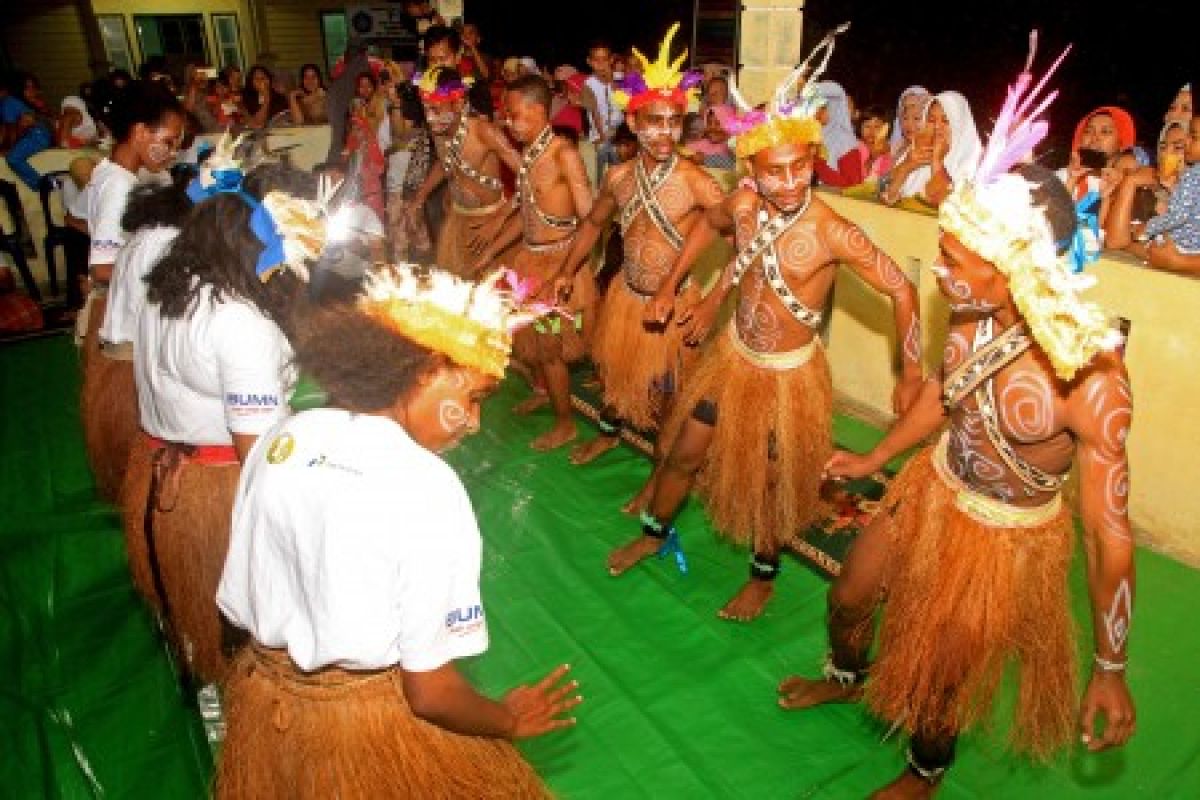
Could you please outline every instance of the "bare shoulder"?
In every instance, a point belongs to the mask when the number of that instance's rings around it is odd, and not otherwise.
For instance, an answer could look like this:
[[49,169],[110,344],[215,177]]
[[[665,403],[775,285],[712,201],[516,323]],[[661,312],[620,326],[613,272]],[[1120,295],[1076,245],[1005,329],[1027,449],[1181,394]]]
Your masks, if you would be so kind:
[[624,181],[629,177],[634,168],[635,160],[629,160],[610,167],[605,171],[604,182],[612,186]]
[[677,168],[685,179],[694,193],[701,197],[708,197],[712,196],[723,197],[724,193],[715,177],[704,168],[698,165],[689,159],[680,158]]
[[757,212],[761,204],[760,198],[757,192],[751,189],[743,187],[739,187],[733,192],[727,196],[725,204],[730,211],[737,214]]

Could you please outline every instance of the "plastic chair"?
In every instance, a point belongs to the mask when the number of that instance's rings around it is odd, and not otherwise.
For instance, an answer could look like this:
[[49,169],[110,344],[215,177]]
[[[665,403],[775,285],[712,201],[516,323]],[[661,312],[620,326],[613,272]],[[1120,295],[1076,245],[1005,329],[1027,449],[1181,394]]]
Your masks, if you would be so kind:
[[63,250],[66,269],[66,305],[72,309],[82,305],[82,294],[79,287],[79,278],[86,275],[88,270],[87,257],[90,240],[87,234],[61,223],[54,218],[53,199],[57,194],[59,199],[58,206],[66,214],[66,206],[62,192],[65,181],[70,180],[68,171],[60,170],[44,174],[39,184],[39,192],[46,233],[43,243],[51,293],[57,295],[59,290],[56,250],[60,246]]
[[15,183],[0,178],[0,194],[12,225],[12,231],[0,228],[0,252],[5,252],[10,256],[26,287],[28,294],[34,301],[41,302],[42,296],[31,272],[25,252],[24,243],[27,237],[27,225],[22,204]]

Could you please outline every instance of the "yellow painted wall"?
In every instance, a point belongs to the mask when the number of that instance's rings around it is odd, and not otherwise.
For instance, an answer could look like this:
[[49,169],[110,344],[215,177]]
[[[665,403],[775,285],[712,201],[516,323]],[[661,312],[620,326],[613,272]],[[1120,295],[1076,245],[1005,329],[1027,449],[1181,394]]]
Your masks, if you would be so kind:
[[271,53],[275,56],[274,63],[278,70],[297,72],[303,63],[316,63],[325,71],[322,37],[320,23],[320,12],[341,9],[344,4],[320,0],[264,0],[264,20]]
[[77,93],[79,84],[92,79],[87,44],[76,3],[71,0],[43,0],[22,2],[5,3],[0,19],[0,34],[15,66],[33,73],[40,79],[45,97],[56,107],[63,96]]
[[[1123,254],[1108,253],[1088,270],[1099,278],[1099,286],[1089,294],[1112,316],[1123,316],[1133,322],[1125,355],[1135,402],[1134,420],[1128,443],[1132,481],[1130,515],[1139,541],[1195,566],[1200,566],[1200,493],[1193,484],[1200,432],[1200,330],[1195,318],[1200,307],[1200,280],[1149,269]],[[844,406],[874,421],[888,419],[894,376],[891,366],[895,350],[889,303],[843,268],[836,290],[828,347],[836,391]],[[919,278],[927,361],[937,364],[944,344],[948,311],[928,266],[936,252],[937,218],[882,206],[876,202],[823,194],[831,206],[863,227],[867,234],[902,266],[914,265]]]
[[247,67],[255,62],[258,54],[248,3],[244,0],[91,0],[94,14],[124,14],[132,52],[136,63],[140,63],[145,58],[141,51],[133,19],[135,15],[203,14],[210,58],[215,61],[217,57],[216,40],[211,14],[237,13],[243,56]]

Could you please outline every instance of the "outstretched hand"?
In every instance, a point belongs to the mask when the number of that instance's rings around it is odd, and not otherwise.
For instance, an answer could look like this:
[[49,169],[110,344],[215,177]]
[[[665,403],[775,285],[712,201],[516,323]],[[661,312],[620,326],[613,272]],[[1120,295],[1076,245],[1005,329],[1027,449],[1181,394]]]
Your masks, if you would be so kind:
[[827,479],[851,479],[867,477],[877,472],[880,466],[870,454],[858,454],[843,450],[836,450],[826,463],[823,472],[823,477]]
[[[1094,752],[1124,745],[1133,735],[1135,728],[1135,712],[1133,702],[1123,676],[1118,674],[1095,672],[1089,682],[1081,702],[1080,713],[1081,740],[1088,750]],[[1103,733],[1099,731],[1103,720]]]
[[571,668],[564,664],[555,669],[539,682],[531,686],[524,685],[516,687],[506,694],[501,702],[513,716],[512,739],[536,737],[575,724],[575,717],[561,717],[582,702],[582,697],[576,693],[578,682],[574,680],[559,684]]

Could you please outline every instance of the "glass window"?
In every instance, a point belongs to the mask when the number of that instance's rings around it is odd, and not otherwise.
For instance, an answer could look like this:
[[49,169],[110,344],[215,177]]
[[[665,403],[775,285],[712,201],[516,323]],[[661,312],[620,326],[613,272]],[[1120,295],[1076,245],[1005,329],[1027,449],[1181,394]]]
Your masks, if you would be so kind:
[[217,59],[217,67],[235,66],[242,69],[246,68],[242,55],[239,25],[236,14],[212,14],[212,21],[216,43]]
[[96,15],[107,59],[114,69],[123,69],[131,73],[135,70],[127,31],[123,15],[112,14],[110,15]]
[[176,14],[172,15],[136,15],[133,19],[139,42],[143,61],[156,56],[165,57],[168,71],[177,85],[181,82],[187,64],[209,64],[208,46],[203,17],[199,14]]
[[346,17],[344,11],[328,11],[320,13],[325,60],[326,74],[331,75],[333,66],[344,53],[347,42],[347,30]]

